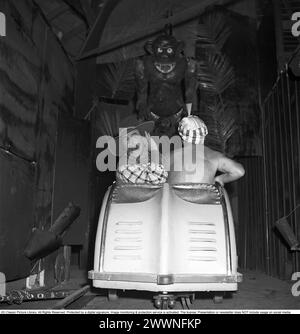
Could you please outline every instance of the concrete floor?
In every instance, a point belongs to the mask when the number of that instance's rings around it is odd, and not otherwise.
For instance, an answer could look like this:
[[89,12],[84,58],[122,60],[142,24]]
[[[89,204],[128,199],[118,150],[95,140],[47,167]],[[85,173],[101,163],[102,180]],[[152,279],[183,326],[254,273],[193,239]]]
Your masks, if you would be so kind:
[[[291,287],[295,282],[282,281],[278,279],[269,277],[259,272],[247,271],[243,272],[244,278],[243,282],[239,286],[239,291],[231,297],[225,298],[222,304],[214,304],[210,294],[197,294],[194,302],[191,308],[193,310],[293,310],[300,310],[300,297],[294,297],[291,292]],[[118,300],[113,302],[108,302],[105,290],[93,290],[76,302],[70,305],[67,309],[104,310],[155,310],[152,301],[152,293],[132,291],[122,292]],[[29,309],[51,309],[58,302],[51,300],[49,301],[25,302],[21,305],[14,305],[0,304],[0,311],[5,309],[12,310],[20,309],[24,310]],[[75,289],[87,283],[85,273],[78,273],[78,271],[68,284],[59,288]],[[179,301],[174,309],[178,310],[183,309]]]

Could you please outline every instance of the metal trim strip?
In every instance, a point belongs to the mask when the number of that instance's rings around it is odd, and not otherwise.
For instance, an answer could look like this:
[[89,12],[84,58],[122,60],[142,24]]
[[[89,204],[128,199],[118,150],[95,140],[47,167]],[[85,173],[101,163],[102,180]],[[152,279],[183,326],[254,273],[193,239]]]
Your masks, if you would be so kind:
[[101,238],[100,255],[100,262],[99,267],[101,272],[103,271],[104,263],[105,243],[107,228],[107,224],[108,216],[112,201],[113,197],[113,193],[116,186],[116,184],[113,184],[111,187],[105,210],[104,218],[103,221]]
[[[89,279],[95,280],[110,281],[126,281],[130,282],[153,283],[157,283],[159,281],[160,275],[149,274],[135,273],[136,274],[128,273],[104,273],[92,271],[89,271],[88,274]],[[241,275],[207,275],[186,274],[182,275],[172,275],[172,284],[181,283],[179,284],[186,283],[237,283],[241,282]]]
[[223,212],[224,222],[225,232],[226,252],[226,259],[227,273],[229,276],[232,272],[232,267],[231,248],[230,233],[228,216],[226,200],[225,195],[221,186],[219,185],[217,185],[219,192],[220,190],[221,196],[221,203]]

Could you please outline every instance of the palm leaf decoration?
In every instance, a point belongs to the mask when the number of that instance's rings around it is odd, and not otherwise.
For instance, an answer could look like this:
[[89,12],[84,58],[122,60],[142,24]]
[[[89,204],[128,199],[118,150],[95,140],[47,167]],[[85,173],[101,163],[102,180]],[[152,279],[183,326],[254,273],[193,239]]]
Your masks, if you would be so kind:
[[179,40],[184,41],[185,44],[184,51],[185,56],[190,57],[195,57],[195,44],[197,40],[198,36],[198,19],[196,19],[173,28],[173,33],[175,37]]
[[96,124],[96,128],[99,136],[104,136],[104,135],[113,137],[117,137],[119,129],[120,125],[120,114],[118,108],[112,106],[112,109],[108,109],[108,105],[107,108],[98,108],[97,113]]
[[126,100],[130,100],[133,98],[135,90],[134,62],[133,60],[127,60],[127,61],[102,65],[98,73],[97,78],[97,94],[112,99]]
[[226,100],[226,94],[235,82],[234,70],[229,60],[224,52],[224,47],[230,36],[231,32],[227,26],[224,14],[220,11],[213,11],[205,14],[200,18],[200,22],[198,28],[198,40],[197,38],[198,51],[201,55],[198,60],[198,80],[201,97],[205,99],[200,102],[206,106],[200,116],[207,122],[209,133],[207,140],[207,145],[224,153],[226,153],[227,148],[226,145],[230,137],[233,135],[237,128],[234,114],[235,110],[232,103]]
[[235,82],[235,78],[232,66],[227,58],[219,54],[215,54],[214,51],[210,51],[206,61],[200,62],[198,64],[198,72],[199,84],[201,88],[211,93],[218,95],[222,94]]
[[234,115],[234,108],[229,102],[223,103],[216,101],[219,99],[215,99],[215,102],[208,106],[204,113],[199,115],[206,124],[209,130],[208,135],[206,139],[206,145],[210,147],[215,150],[225,153],[227,153],[227,145],[228,141],[236,131],[238,127],[237,127]]
[[207,48],[213,49],[214,53],[221,55],[223,54],[223,49],[231,34],[230,28],[228,27],[224,18],[224,14],[220,11],[216,11],[207,13],[202,16],[199,23],[198,28],[198,42]]

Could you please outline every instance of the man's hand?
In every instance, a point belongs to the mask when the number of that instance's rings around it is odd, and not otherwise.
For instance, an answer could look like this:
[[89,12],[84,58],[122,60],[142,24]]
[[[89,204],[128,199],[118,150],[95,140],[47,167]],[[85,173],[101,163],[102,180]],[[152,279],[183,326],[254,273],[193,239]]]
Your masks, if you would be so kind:
[[219,177],[218,175],[216,178],[215,176],[214,182],[219,184],[220,186],[224,187],[224,183],[223,182]]

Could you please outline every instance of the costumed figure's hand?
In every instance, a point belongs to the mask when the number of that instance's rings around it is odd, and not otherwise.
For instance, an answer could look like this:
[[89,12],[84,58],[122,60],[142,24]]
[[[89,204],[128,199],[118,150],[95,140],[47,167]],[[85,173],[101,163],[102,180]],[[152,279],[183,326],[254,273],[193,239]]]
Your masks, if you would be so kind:
[[150,112],[148,108],[146,103],[143,101],[137,101],[136,108],[138,111],[138,115],[139,119],[147,120],[151,120],[151,117]]
[[181,119],[185,118],[183,117],[188,117],[189,116],[188,111],[186,104],[182,107]]

